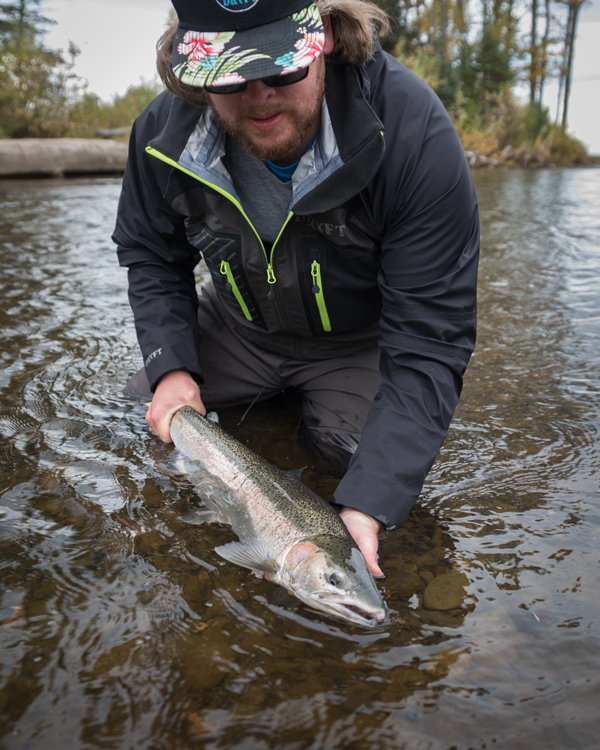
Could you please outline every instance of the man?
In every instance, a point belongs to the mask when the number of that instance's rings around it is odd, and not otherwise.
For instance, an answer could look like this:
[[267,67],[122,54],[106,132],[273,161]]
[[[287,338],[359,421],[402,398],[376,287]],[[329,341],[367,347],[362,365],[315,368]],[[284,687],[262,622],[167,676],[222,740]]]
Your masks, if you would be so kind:
[[[375,576],[381,574],[377,561],[377,531],[402,523],[417,498],[448,428],[475,340],[478,221],[475,192],[458,137],[438,98],[424,83],[381,49],[373,34],[372,19],[382,21],[382,11],[360,0],[210,0],[172,0],[179,19],[159,42],[158,70],[170,91],[160,95],[135,123],[114,237],[122,265],[129,267],[129,293],[145,367],[130,381],[129,393],[155,393],[146,418],[151,430],[168,443],[171,415],[185,403],[200,411],[269,397],[287,387],[296,387],[303,396],[299,433],[309,447],[344,475],[333,498]],[[202,253],[214,282],[197,297],[193,272]]]

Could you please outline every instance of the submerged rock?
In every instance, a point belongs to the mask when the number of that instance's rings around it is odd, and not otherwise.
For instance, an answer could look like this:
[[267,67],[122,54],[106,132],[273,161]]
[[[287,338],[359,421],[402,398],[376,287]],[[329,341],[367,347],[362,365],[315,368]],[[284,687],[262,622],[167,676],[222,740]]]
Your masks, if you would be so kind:
[[443,611],[460,608],[463,603],[465,595],[465,588],[469,583],[469,578],[463,573],[453,572],[443,574],[433,579],[427,586],[423,595],[423,607],[430,610]]
[[409,599],[423,587],[423,579],[417,573],[400,568],[396,570],[390,575],[389,579],[386,583],[386,590],[389,595],[405,599]]

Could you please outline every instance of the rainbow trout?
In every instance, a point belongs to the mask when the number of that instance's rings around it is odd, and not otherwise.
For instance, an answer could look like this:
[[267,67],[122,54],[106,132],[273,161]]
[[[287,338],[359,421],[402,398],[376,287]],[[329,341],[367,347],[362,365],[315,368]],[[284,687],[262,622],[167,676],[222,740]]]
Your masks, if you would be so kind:
[[213,419],[204,417],[190,407],[182,407],[172,418],[170,430],[174,444],[183,457],[183,467],[208,508],[215,513],[213,519],[231,525],[240,540],[214,548],[222,558],[251,570],[288,590],[308,606],[358,625],[372,628],[386,619],[387,610],[363,556],[339,516],[332,507],[302,483],[297,476],[273,466],[230,435]]

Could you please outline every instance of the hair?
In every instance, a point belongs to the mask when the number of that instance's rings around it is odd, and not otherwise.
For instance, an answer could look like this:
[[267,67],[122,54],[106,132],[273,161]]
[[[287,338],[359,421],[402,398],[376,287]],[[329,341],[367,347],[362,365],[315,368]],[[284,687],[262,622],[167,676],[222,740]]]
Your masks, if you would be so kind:
[[329,15],[331,19],[334,42],[334,49],[327,57],[327,62],[352,64],[358,66],[362,65],[373,55],[375,40],[373,27],[375,23],[379,26],[379,35],[384,36],[390,32],[390,26],[387,14],[380,8],[372,3],[365,0],[315,0],[321,16]]
[[[334,40],[334,49],[326,58],[327,62],[360,66],[373,55],[375,41],[374,24],[378,24],[380,36],[384,36],[391,30],[387,14],[380,8],[367,0],[314,0],[321,15],[330,15]],[[175,95],[196,106],[205,106],[206,100],[203,89],[182,83],[172,69],[172,50],[179,20],[175,17],[157,42],[157,70],[165,86]]]

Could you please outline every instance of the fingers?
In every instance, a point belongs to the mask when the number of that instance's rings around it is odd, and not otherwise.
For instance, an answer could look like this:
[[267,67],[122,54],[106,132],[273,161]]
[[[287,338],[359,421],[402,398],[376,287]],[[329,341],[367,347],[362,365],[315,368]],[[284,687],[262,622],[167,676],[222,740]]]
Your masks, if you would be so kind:
[[171,420],[175,412],[184,405],[190,406],[202,414],[206,415],[206,410],[200,396],[200,389],[189,373],[183,370],[176,370],[167,373],[161,378],[147,412],[146,417],[150,430],[166,443],[171,442],[170,429]]
[[382,524],[376,519],[358,510],[346,507],[339,513],[341,517],[362,553],[372,574],[376,577],[385,577],[378,564],[377,552],[378,548],[378,542],[377,533],[382,529]]
[[378,564],[378,555],[377,557],[378,541],[377,536],[375,532],[370,532],[360,536],[360,543],[357,541],[372,574],[376,577],[384,577],[384,575]]

